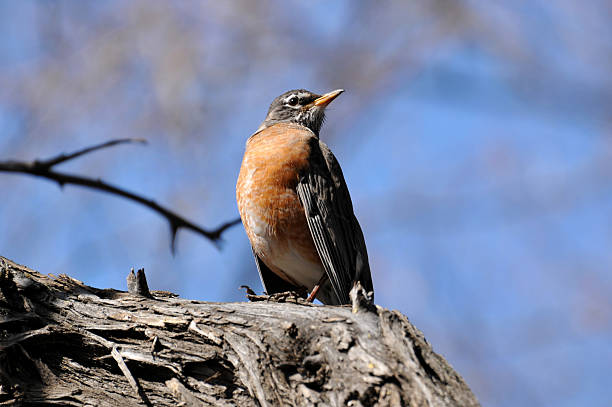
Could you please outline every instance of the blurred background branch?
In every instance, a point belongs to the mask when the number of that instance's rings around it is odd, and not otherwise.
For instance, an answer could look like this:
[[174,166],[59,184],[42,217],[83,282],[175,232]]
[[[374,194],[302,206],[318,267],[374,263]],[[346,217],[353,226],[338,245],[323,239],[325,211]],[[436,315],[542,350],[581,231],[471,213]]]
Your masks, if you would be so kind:
[[146,143],[144,139],[117,139],[79,150],[69,154],[61,154],[46,160],[36,160],[29,162],[11,160],[0,162],[0,172],[7,172],[27,174],[48,179],[56,182],[62,187],[67,184],[77,185],[88,188],[105,192],[112,195],[117,195],[145,206],[156,212],[167,220],[170,226],[171,240],[171,251],[175,252],[175,243],[178,230],[182,228],[190,230],[201,235],[216,244],[224,231],[240,222],[239,218],[226,222],[217,228],[210,230],[205,229],[177,214],[159,205],[152,200],[109,184],[99,179],[94,179],[82,176],[58,172],[53,170],[54,166],[98,150],[121,144],[135,142]]

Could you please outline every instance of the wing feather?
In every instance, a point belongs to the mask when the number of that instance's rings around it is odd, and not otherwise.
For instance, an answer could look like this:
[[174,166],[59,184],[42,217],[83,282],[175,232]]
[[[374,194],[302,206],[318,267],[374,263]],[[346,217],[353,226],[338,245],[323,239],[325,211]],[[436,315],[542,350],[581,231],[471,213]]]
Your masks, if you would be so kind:
[[304,208],[309,229],[338,303],[342,304],[349,303],[349,292],[354,282],[359,280],[367,291],[373,290],[365,243],[361,229],[353,211],[351,199],[340,167],[336,159],[327,146],[316,138],[311,144],[310,164],[306,173],[302,174],[297,186],[297,193]]

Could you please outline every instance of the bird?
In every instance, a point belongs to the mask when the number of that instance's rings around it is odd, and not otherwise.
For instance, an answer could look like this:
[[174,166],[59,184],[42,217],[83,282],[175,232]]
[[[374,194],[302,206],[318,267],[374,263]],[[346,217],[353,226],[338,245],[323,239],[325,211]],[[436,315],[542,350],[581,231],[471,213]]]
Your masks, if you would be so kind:
[[339,163],[329,148],[319,137],[327,106],[345,90],[339,89],[320,95],[304,89],[286,91],[274,99],[262,124],[248,139],[236,186],[236,197],[241,219],[251,244],[253,254],[264,290],[268,295],[289,291],[310,291],[309,301],[316,299],[327,305],[338,305],[350,303],[349,292],[357,281],[373,296],[373,287],[366,246],[362,230],[354,213],[351,198]]

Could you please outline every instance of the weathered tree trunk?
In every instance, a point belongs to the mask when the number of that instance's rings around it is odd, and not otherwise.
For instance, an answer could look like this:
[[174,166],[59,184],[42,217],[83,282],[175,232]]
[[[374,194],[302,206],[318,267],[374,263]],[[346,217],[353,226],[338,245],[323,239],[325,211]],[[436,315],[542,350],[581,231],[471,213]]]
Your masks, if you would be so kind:
[[160,406],[195,405],[238,406],[477,406],[478,402],[462,379],[443,358],[433,352],[421,333],[401,313],[371,306],[360,290],[353,290],[353,307],[314,306],[297,300],[281,302],[210,303],[181,299],[169,293],[153,292],[152,299],[119,291],[93,288],[67,276],[48,277],[0,257],[0,405],[41,404],[109,406],[149,405]]

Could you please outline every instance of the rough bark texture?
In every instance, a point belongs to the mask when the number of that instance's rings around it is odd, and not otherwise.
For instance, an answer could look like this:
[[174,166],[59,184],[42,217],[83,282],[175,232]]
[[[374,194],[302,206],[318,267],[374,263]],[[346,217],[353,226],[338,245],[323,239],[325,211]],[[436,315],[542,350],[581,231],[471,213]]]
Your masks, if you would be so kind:
[[150,298],[119,291],[93,288],[67,276],[45,276],[0,257],[0,405],[41,404],[111,406],[152,405],[156,406],[199,405],[226,406],[477,406],[478,402],[462,379],[441,356],[435,354],[420,332],[401,313],[370,305],[361,290],[352,290],[353,307],[327,307],[308,304],[294,298],[286,302],[210,303],[181,299],[171,294],[153,291]]

